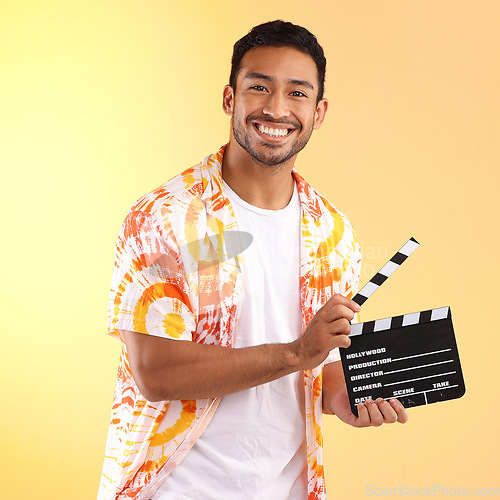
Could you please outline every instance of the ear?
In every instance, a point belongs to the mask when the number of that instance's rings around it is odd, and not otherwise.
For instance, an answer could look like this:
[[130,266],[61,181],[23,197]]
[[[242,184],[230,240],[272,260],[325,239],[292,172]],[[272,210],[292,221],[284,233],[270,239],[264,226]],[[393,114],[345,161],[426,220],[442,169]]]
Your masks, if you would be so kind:
[[234,93],[233,89],[230,85],[226,85],[224,88],[223,93],[223,109],[225,113],[229,116],[233,116],[234,98]]
[[315,113],[314,125],[314,129],[319,129],[321,126],[324,120],[328,107],[328,101],[325,97],[318,102]]

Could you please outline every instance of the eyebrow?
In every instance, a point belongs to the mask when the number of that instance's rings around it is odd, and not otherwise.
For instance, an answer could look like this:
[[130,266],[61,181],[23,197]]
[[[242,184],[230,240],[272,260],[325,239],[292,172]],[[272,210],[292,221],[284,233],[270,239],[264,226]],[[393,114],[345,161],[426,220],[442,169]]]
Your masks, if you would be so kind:
[[[245,79],[259,79],[267,81],[273,81],[276,79],[269,75],[257,72],[252,72],[245,75]],[[314,87],[309,81],[301,79],[289,79],[289,83],[293,85],[303,86],[308,88],[314,91]]]

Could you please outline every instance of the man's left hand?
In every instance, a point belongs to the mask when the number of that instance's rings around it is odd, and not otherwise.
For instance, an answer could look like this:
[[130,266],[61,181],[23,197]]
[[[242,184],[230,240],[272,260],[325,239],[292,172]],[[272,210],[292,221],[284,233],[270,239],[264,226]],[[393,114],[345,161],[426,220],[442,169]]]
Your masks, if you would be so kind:
[[372,426],[377,427],[385,423],[395,423],[393,422],[405,423],[409,420],[407,412],[403,406],[398,400],[394,398],[389,401],[379,398],[373,402],[371,399],[357,405],[358,413],[358,418],[352,413],[346,387],[335,394],[331,400],[330,407],[340,420],[354,427],[368,427]]

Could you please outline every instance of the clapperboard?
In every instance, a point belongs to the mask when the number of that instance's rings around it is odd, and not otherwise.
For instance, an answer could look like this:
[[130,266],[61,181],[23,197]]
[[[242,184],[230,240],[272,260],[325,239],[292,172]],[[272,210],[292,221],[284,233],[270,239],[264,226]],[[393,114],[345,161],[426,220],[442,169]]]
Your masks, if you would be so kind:
[[[343,369],[352,412],[357,415],[357,404],[370,398],[374,400],[380,397],[385,399],[398,398],[406,408],[459,398],[466,392],[452,323],[451,310],[449,306],[351,325],[351,346],[340,350]],[[380,286],[407,258],[420,244],[412,237],[352,299],[361,306]]]

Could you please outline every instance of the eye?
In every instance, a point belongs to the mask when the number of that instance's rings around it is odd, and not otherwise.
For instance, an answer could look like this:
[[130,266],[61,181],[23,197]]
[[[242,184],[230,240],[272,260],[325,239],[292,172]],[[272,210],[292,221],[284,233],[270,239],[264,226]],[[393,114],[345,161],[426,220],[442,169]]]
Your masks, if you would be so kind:
[[264,91],[267,89],[264,86],[260,85],[255,85],[249,88],[259,91]]
[[291,94],[293,97],[307,97],[307,95],[300,91],[295,91],[291,92]]

